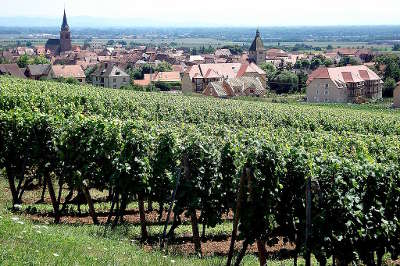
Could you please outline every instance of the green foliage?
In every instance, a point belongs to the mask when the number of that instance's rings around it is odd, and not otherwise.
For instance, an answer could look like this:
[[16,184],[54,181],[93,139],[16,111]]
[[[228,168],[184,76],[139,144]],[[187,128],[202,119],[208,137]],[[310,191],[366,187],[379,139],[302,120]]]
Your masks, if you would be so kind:
[[215,48],[210,45],[207,47],[206,47],[203,45],[200,49],[200,53],[203,54],[211,54],[215,53]]
[[174,88],[181,88],[181,83],[179,82],[166,82],[158,81],[153,85],[161,91],[169,91],[173,89]]
[[17,61],[17,63],[20,68],[24,68],[28,65],[32,63],[33,63],[33,62],[29,56],[25,54],[25,55],[20,56]]
[[169,63],[165,61],[163,61],[158,64],[157,65],[155,69],[156,72],[168,72],[172,71],[172,65]]
[[119,40],[117,43],[123,46],[126,46],[127,44],[128,43],[124,40]]
[[97,69],[97,65],[95,66],[90,67],[85,70],[86,82],[91,83],[92,81],[92,76],[91,76]]
[[28,65],[49,64],[50,64],[50,61],[46,58],[43,56],[34,56],[32,57],[25,54],[25,55],[20,56],[17,61],[17,63],[20,68],[24,68],[28,66]]
[[115,41],[113,40],[109,40],[107,43],[108,46],[113,46],[115,43]]
[[48,59],[43,56],[35,56],[33,60],[33,64],[37,65],[40,64],[50,64],[50,61]]
[[69,84],[76,85],[80,84],[78,80],[72,77],[64,78],[62,77],[58,77],[60,78],[55,79],[56,82]]
[[[53,179],[59,184],[67,184],[73,192],[86,185],[99,190],[109,190],[120,206],[119,213],[137,195],[162,203],[167,202],[179,174],[181,182],[176,197],[175,214],[199,210],[201,222],[212,228],[221,223],[223,215],[236,207],[236,196],[240,176],[245,174],[247,191],[241,203],[244,211],[240,217],[240,238],[253,243],[255,239],[261,239],[273,244],[277,242],[276,234],[294,242],[300,253],[304,248],[305,208],[304,190],[307,178],[312,179],[312,215],[311,250],[320,264],[333,255],[343,264],[357,263],[370,264],[376,253],[379,260],[386,249],[395,259],[399,257],[400,177],[400,119],[397,113],[336,107],[327,107],[217,100],[206,98],[111,90],[23,80],[1,77],[0,121],[0,160],[9,177],[26,182],[32,177],[26,173],[35,173],[35,178],[45,171],[51,171]],[[284,70],[276,76],[283,84],[294,85],[294,74]]]
[[398,44],[394,44],[393,49],[393,51],[400,51],[400,44],[396,43]]
[[396,88],[396,82],[392,77],[391,79],[390,77],[386,79],[383,86],[383,97],[393,97],[393,93],[395,88]]
[[221,48],[223,49],[229,49],[233,56],[234,55],[241,55],[243,52],[243,47],[238,45],[226,45]]
[[265,70],[268,80],[272,80],[274,79],[277,72],[277,70],[275,66],[272,63],[266,62],[262,64],[261,63],[260,67],[264,72]]
[[276,75],[276,76],[273,81],[270,82],[271,89],[276,91],[278,94],[298,91],[298,87],[299,83],[298,77],[295,73],[285,70]]
[[361,62],[355,58],[354,57],[344,56],[346,57],[342,57],[339,62],[338,66],[357,65],[361,65]]
[[317,69],[318,68],[322,65],[323,65],[323,60],[321,58],[317,57],[313,57],[310,64],[310,69],[313,70]]
[[297,60],[294,66],[295,69],[299,69],[306,70],[310,69],[311,65],[310,61],[306,59],[299,59],[301,60]]

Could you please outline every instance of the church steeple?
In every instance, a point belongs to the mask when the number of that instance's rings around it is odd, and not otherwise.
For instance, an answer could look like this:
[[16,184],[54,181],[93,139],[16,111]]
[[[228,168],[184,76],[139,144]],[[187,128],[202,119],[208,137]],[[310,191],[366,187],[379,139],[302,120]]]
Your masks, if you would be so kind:
[[259,29],[257,29],[255,38],[254,39],[250,47],[249,52],[249,61],[256,63],[258,65],[262,64],[263,63],[266,61],[266,53],[261,36]]
[[62,31],[69,31],[69,26],[67,22],[67,18],[65,8],[64,9],[63,22],[61,28]]
[[63,21],[62,24],[60,34],[60,51],[61,53],[65,52],[70,51],[72,50],[72,46],[71,37],[70,28],[67,22],[67,18],[65,10],[65,7],[64,9]]

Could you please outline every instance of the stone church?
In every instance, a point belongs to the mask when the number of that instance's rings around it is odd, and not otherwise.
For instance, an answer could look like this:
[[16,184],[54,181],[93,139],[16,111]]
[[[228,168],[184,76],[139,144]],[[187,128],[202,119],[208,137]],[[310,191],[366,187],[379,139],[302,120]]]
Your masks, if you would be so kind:
[[261,64],[266,62],[266,51],[263,44],[260,34],[259,30],[257,28],[256,35],[256,36],[249,50],[249,61],[254,63],[258,65],[262,65]]
[[72,50],[71,35],[69,26],[67,22],[67,19],[65,9],[64,10],[63,20],[60,33],[60,39],[50,39],[46,42],[45,49],[50,51],[53,55],[58,55],[65,52],[70,51]]

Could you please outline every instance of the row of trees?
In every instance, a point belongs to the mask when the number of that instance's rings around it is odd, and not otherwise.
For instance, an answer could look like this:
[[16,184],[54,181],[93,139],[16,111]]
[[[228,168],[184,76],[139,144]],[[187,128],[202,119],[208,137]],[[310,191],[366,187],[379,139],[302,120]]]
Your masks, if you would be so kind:
[[25,54],[25,55],[20,56],[17,61],[17,63],[20,68],[24,68],[28,66],[29,65],[48,64],[50,64],[50,61],[46,58],[43,56],[30,56]]

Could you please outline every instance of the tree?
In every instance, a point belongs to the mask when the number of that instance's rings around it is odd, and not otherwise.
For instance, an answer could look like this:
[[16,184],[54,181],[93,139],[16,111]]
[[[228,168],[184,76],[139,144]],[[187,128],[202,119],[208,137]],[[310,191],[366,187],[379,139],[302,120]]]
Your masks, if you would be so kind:
[[50,64],[50,61],[46,58],[43,56],[36,56],[35,58],[34,56],[33,63],[34,64],[36,65],[41,64]]
[[390,61],[386,66],[384,73],[385,80],[386,79],[393,79],[396,81],[400,81],[400,69],[399,64],[393,61]]
[[270,81],[274,79],[277,71],[276,67],[271,63],[267,62],[261,64],[260,68],[265,72],[266,72],[267,77]]
[[92,77],[91,75],[96,71],[97,67],[98,66],[92,66],[94,67],[90,67],[85,70],[86,81],[89,83],[93,82],[92,81]]
[[119,43],[118,44],[125,46],[127,45],[127,42],[125,40],[121,40],[117,42]]
[[333,48],[333,47],[330,43],[327,47],[327,50],[332,50]]
[[139,80],[144,78],[144,76],[142,72],[141,68],[135,68],[129,71],[131,73],[129,73],[132,80]]
[[285,70],[278,74],[272,82],[270,82],[271,86],[271,89],[275,90],[278,93],[285,93],[294,92],[298,91],[298,84],[299,80],[297,75],[296,74],[286,70]]
[[315,57],[311,60],[310,69],[313,70],[314,70],[318,68],[322,65],[323,65],[323,60],[322,62],[321,58],[317,57]]
[[28,67],[26,66],[33,63],[32,59],[27,55],[25,53],[24,55],[20,56],[17,61],[18,66],[21,68],[23,68]]
[[169,63],[165,61],[163,61],[157,65],[155,69],[156,72],[167,72],[172,71],[172,65]]
[[361,63],[360,61],[353,57],[345,56],[346,57],[342,57],[339,63],[339,66],[356,65],[360,65]]
[[28,66],[29,65],[31,65],[36,64],[34,65],[41,64],[50,64],[50,61],[46,58],[43,56],[38,56],[32,57],[25,54],[25,55],[20,56],[18,60],[17,59],[17,63],[20,68],[24,68]]
[[301,92],[303,92],[307,86],[306,81],[307,83],[308,77],[308,75],[307,74],[303,72],[300,72],[297,74],[298,78],[298,90],[296,91]]
[[146,74],[154,73],[155,71],[155,69],[153,65],[147,63],[145,64],[141,67],[141,70],[143,75]]
[[111,46],[115,44],[115,41],[113,40],[109,40],[107,43],[107,45]]
[[26,44],[27,47],[32,47],[32,42],[31,41],[27,41]]
[[243,47],[241,47],[237,45],[226,45],[221,48],[223,49],[229,49],[230,51],[233,55],[241,55],[243,52]]
[[330,67],[330,66],[334,65],[334,63],[332,59],[330,58],[325,58],[324,63],[324,64],[326,67]]
[[400,51],[400,44],[394,44],[393,49],[393,51]]
[[387,78],[384,83],[383,90],[383,97],[393,97],[393,92],[396,87],[396,81],[392,78]]
[[61,77],[60,77],[56,79],[57,82],[69,84],[78,85],[79,83],[80,82],[76,79],[72,77],[65,78]]

